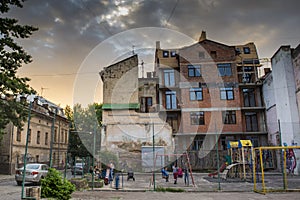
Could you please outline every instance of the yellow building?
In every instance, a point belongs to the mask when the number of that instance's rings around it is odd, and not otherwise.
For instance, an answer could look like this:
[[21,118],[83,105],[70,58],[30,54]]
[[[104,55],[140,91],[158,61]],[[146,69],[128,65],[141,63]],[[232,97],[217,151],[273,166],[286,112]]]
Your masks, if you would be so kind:
[[7,125],[3,138],[0,145],[0,173],[5,174],[15,174],[15,168],[23,166],[26,143],[27,132],[28,134],[28,144],[27,163],[37,162],[49,164],[50,151],[52,128],[54,122],[53,136],[52,159],[52,167],[63,168],[67,153],[69,126],[69,122],[64,114],[63,109],[41,97],[35,95],[32,105],[30,123],[28,132],[28,120],[24,124],[23,130],[20,130],[11,123]]

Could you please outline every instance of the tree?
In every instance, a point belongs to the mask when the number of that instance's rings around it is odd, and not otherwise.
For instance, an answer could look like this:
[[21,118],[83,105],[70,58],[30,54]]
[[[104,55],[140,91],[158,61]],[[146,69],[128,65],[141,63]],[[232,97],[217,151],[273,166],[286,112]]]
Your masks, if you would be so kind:
[[74,161],[74,157],[83,157],[92,156],[93,138],[93,134],[96,133],[96,149],[100,149],[100,133],[99,126],[102,122],[102,104],[93,103],[95,104],[91,104],[86,108],[84,108],[79,104],[74,105],[73,110],[68,106],[66,106],[65,111],[67,117],[71,123],[71,128],[69,144],[69,154],[70,152]]
[[17,70],[22,67],[23,64],[27,64],[32,62],[31,56],[26,53],[22,46],[21,46],[14,40],[19,39],[24,39],[30,37],[34,31],[39,30],[33,26],[25,25],[19,25],[17,19],[3,17],[3,14],[8,12],[11,6],[15,6],[21,8],[23,7],[22,4],[25,0],[1,0],[0,5],[0,10],[1,14],[0,21],[0,87],[0,136],[4,133],[4,129],[9,122],[21,129],[25,120],[27,115],[27,111],[26,106],[22,105],[18,100],[17,102],[17,96],[21,94],[31,94],[36,92],[26,83],[31,79],[24,77],[17,77]]

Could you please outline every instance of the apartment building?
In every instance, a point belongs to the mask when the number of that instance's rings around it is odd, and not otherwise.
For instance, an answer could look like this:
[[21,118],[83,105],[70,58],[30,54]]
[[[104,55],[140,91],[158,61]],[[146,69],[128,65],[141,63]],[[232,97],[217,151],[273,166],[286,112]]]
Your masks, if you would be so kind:
[[[29,96],[28,98],[32,102],[32,106],[28,131],[28,119],[24,124],[23,130],[20,130],[11,123],[7,125],[1,144],[0,153],[0,173],[5,174],[15,174],[15,168],[23,166],[26,144],[26,138],[28,133],[27,163],[31,163],[36,162],[49,164],[51,141],[53,142],[52,153],[52,167],[62,168],[64,165],[65,159],[67,155],[69,127],[69,122],[64,114],[63,109],[51,102],[39,96]],[[25,99],[20,98],[25,102]],[[52,140],[52,132],[53,134],[53,141]]]
[[244,45],[233,46],[229,46],[206,38],[206,33],[202,32],[198,42],[189,46],[177,49],[164,49],[160,48],[160,42],[156,42],[155,63],[155,71],[158,76],[159,82],[159,86],[158,99],[161,106],[160,112],[166,113],[168,122],[172,128],[172,132],[175,139],[176,152],[181,153],[187,151],[195,154],[194,164],[201,163],[195,160],[202,159],[200,168],[209,168],[214,165],[210,160],[214,160],[215,156],[214,152],[216,142],[219,150],[227,150],[227,141],[235,141],[241,139],[249,139],[253,141],[254,146],[267,145],[267,132],[265,124],[264,106],[262,101],[261,94],[262,83],[258,77],[257,68],[261,66],[254,43],[248,43]]

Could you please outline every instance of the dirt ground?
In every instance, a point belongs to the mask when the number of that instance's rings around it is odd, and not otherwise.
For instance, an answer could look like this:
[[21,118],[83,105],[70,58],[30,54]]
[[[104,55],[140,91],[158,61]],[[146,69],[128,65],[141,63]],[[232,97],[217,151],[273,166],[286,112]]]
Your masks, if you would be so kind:
[[181,193],[161,192],[151,192],[153,191],[145,192],[132,192],[110,191],[84,191],[82,192],[74,192],[72,195],[72,200],[94,200],[98,199],[105,200],[161,200],[159,199],[166,200],[193,200],[197,199],[206,200],[222,200],[226,199],[235,200],[242,200],[240,199],[249,200],[262,200],[266,199],[271,200],[280,200],[284,199],[295,200],[300,200],[300,192],[284,193],[271,193],[264,195],[256,193],[250,192],[235,192],[231,193],[223,192],[209,192],[211,193],[203,192],[192,193],[190,192]]

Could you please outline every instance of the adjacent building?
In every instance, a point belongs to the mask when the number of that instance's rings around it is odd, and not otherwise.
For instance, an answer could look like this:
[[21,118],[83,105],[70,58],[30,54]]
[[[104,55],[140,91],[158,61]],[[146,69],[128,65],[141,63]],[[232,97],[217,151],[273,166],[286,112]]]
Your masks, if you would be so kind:
[[[266,114],[269,137],[269,144],[272,145],[299,146],[300,142],[299,109],[300,97],[299,99],[300,73],[300,67],[299,58],[300,46],[294,49],[287,45],[280,47],[271,58],[272,68],[272,72],[265,75],[263,85],[263,97],[266,108]],[[298,163],[300,158],[299,150],[295,150]],[[294,172],[299,173],[299,164]],[[280,166],[278,162],[276,166]]]
[[[24,124],[23,130],[20,130],[11,123],[7,125],[1,144],[0,153],[0,173],[7,174],[15,174],[15,168],[23,166],[26,144],[26,138],[28,133],[27,163],[37,162],[40,163],[45,163],[49,164],[50,156],[51,141],[53,142],[52,151],[52,163],[53,167],[62,168],[64,164],[67,154],[69,127],[69,122],[64,113],[62,108],[39,96],[30,96],[32,102],[32,106],[28,131],[28,119]],[[26,101],[22,97],[21,100]]]
[[[153,167],[153,162],[148,162],[153,159],[153,154],[147,153],[150,148],[155,145],[155,148],[161,152],[161,146],[163,146],[164,152],[173,152],[174,145],[172,138],[171,128],[158,114],[157,109],[157,98],[156,91],[158,79],[150,73],[147,78],[138,79],[138,56],[135,54],[125,59],[104,68],[100,73],[101,78],[103,82],[102,130],[101,150],[113,152],[118,155],[119,161],[119,167],[124,169],[133,168],[136,170],[146,170]],[[143,150],[144,155],[141,154]]]
[[[236,141],[242,139],[250,139],[255,146],[264,146],[268,144],[267,135],[267,131],[265,123],[265,108],[261,96],[262,83],[258,77],[258,72],[257,68],[261,66],[254,43],[248,43],[244,45],[233,46],[229,46],[206,38],[206,33],[202,32],[198,42],[190,46],[177,49],[160,49],[160,42],[157,42],[155,56],[155,71],[159,78],[158,98],[160,106],[159,112],[166,112],[166,120],[172,128],[173,136],[175,140],[175,152],[180,153],[189,151],[191,155],[195,154],[193,158],[194,164],[193,169],[211,168],[216,165],[215,144],[221,150],[226,150],[228,141]],[[228,152],[224,151],[224,155]]]

